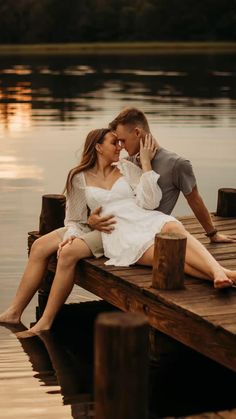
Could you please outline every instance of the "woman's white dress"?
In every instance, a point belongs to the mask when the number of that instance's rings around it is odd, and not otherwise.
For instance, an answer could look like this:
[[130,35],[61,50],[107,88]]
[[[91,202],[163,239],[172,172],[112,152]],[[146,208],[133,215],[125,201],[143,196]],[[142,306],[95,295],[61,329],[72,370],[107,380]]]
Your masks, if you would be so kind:
[[167,215],[155,210],[158,206],[161,199],[161,191],[157,183],[159,176],[156,172],[152,171],[143,173],[141,169],[132,163],[124,159],[117,164],[122,176],[117,179],[110,190],[93,186],[87,186],[83,172],[80,173],[74,177],[73,186],[73,192],[68,200],[65,224],[68,228],[64,239],[72,235],[79,237],[89,230],[86,224],[87,218],[87,205],[91,211],[98,207],[102,206],[102,215],[107,215],[112,214],[116,220],[115,228],[111,234],[102,233],[102,238],[104,250],[104,255],[110,260],[106,261],[106,265],[124,266],[128,266],[135,263],[154,242],[154,238],[156,233],[160,232],[165,223],[171,221],[177,221],[174,217]]

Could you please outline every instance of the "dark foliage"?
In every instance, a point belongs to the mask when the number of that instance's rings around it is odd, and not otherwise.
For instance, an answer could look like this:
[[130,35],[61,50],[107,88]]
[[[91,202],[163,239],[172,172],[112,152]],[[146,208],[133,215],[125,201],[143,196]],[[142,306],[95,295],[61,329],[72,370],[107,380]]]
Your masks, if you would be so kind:
[[106,0],[4,0],[0,0],[0,43],[29,43],[52,42],[79,42],[102,41],[169,40],[173,41],[204,40],[236,40],[236,0]]

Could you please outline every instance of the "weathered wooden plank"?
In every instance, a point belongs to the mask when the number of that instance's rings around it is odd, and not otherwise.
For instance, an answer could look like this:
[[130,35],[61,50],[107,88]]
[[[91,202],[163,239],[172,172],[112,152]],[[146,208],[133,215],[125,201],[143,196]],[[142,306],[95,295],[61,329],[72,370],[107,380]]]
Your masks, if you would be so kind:
[[[236,226],[235,220],[232,220],[231,223],[226,223],[228,224],[223,223],[216,225],[214,224],[217,229],[219,232],[230,231],[235,230],[235,224]],[[202,226],[194,224],[190,224],[192,225],[186,225],[185,227],[191,234],[195,234],[200,233],[204,235],[205,233]],[[233,234],[232,232],[231,234]]]
[[[225,225],[233,223],[235,223],[236,219],[236,217],[221,217],[217,216],[212,213],[211,214],[211,218],[214,225]],[[175,218],[179,219],[184,225],[188,225],[190,226],[194,224],[201,226],[200,222],[197,219],[194,215],[191,215],[187,216],[179,216]]]
[[226,260],[221,260],[220,263],[223,267],[233,270],[235,270],[236,268],[236,259],[230,259]]
[[216,412],[208,412],[200,414],[188,416],[183,418],[184,419],[235,419],[236,417],[236,409],[232,409],[234,410],[228,410]]
[[223,313],[219,316],[218,314],[213,314],[205,316],[204,317],[206,320],[210,322],[216,326],[220,326],[227,329],[230,332],[234,334],[236,334],[236,328],[235,315],[231,316],[233,315],[230,313]]
[[[152,288],[152,268],[134,265],[130,267],[117,267],[104,265],[105,258],[96,259],[90,258],[79,263],[76,276],[76,283],[124,311],[145,313],[151,326],[233,370],[236,371],[236,288],[222,291],[215,290],[211,281],[204,281],[185,275],[185,289],[178,291],[158,291]],[[223,266],[232,269],[236,269],[236,244],[211,244],[197,220],[192,216],[180,217],[184,225],[201,241]],[[226,234],[236,234],[236,219],[212,216],[212,219],[218,230]],[[55,270],[56,260],[52,263],[50,269]]]
[[[106,272],[106,277],[104,280],[104,273],[85,261],[80,266],[80,275],[76,277],[76,282],[81,286],[89,291],[93,292],[100,297],[119,308],[125,311],[138,312],[145,313],[148,318],[149,324],[166,334],[222,364],[236,372],[236,353],[235,349],[236,341],[236,336],[231,334],[220,328],[216,328],[209,322],[197,315],[181,307],[177,308],[172,302],[168,300],[160,293],[155,291],[156,295],[148,289],[139,289],[132,284],[119,280],[111,273]],[[182,292],[181,290],[175,292]]]
[[223,243],[221,244],[206,244],[205,247],[215,256],[219,254],[225,254],[229,253],[234,252],[235,256],[236,254],[236,243],[232,244],[226,244],[228,243],[223,244]]

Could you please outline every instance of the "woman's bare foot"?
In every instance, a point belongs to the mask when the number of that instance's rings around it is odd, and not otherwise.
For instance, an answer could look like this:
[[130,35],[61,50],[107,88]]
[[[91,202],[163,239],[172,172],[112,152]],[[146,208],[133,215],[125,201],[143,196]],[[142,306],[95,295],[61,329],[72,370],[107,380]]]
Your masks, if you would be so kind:
[[221,270],[220,270],[214,274],[214,287],[218,289],[230,287],[232,287],[233,283],[232,279],[229,278],[226,274],[223,269]]
[[236,271],[231,270],[223,268],[224,271],[227,277],[233,281],[233,286],[236,286]]
[[18,313],[14,310],[10,308],[0,314],[0,325],[1,323],[8,324],[19,324],[20,322],[20,317]]
[[16,334],[17,337],[20,338],[27,338],[35,336],[47,331],[50,330],[50,327],[46,326],[41,326],[38,321],[34,326],[27,330],[17,333]]

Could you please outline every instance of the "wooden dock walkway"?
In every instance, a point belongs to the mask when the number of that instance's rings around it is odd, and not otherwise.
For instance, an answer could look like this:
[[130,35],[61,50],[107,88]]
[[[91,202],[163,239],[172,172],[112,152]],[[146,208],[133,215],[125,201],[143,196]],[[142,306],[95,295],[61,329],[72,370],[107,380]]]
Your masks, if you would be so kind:
[[[104,266],[105,258],[95,259],[89,258],[80,262],[76,274],[76,283],[80,286],[124,311],[145,313],[149,323],[152,327],[158,330],[236,372],[236,288],[221,290],[214,289],[212,282],[201,280],[185,275],[185,288],[181,290],[157,290],[152,287],[152,268],[135,266],[127,268]],[[193,216],[179,217],[190,233],[194,234],[224,267],[236,269],[236,244],[209,244],[209,240],[205,237],[202,227]],[[221,233],[236,235],[236,218],[221,218],[213,215],[213,223]],[[55,270],[55,264],[51,264],[51,270]]]

